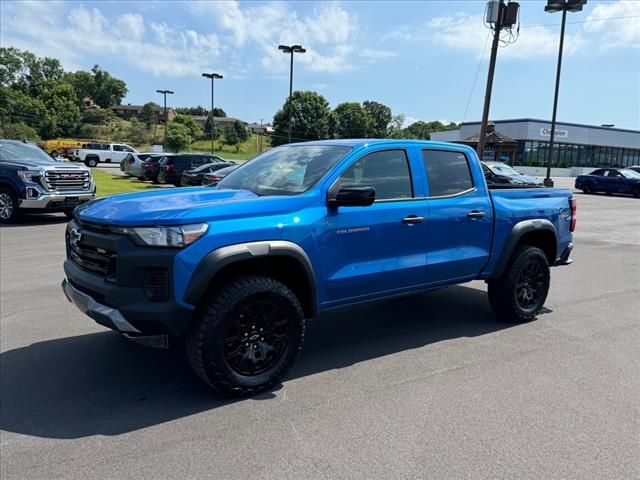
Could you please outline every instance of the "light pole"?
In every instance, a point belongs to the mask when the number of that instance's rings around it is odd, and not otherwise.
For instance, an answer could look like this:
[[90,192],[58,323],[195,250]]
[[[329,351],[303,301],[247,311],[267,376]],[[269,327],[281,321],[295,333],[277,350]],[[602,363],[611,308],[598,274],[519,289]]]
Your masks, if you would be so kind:
[[166,103],[167,94],[174,94],[174,92],[169,90],[156,90],[156,92],[162,94],[164,98],[164,110],[163,108],[164,116],[164,135],[163,150],[166,150],[167,126],[168,121],[167,110],[167,101]]
[[214,149],[214,132],[215,128],[214,109],[214,79],[223,79],[223,75],[216,73],[202,73],[203,77],[211,79],[211,152],[213,155]]
[[582,10],[588,0],[548,0],[545,8],[545,12],[554,13],[562,11],[562,17],[560,38],[557,68],[553,107],[549,147],[549,155],[547,161],[547,165],[546,176],[543,183],[547,187],[554,187],[554,182],[550,177],[554,143],[555,137],[556,122],[557,106],[559,90],[562,60],[563,49],[566,19],[567,12],[577,12]]
[[292,91],[293,73],[293,61],[294,53],[305,53],[307,50],[300,45],[279,45],[278,48],[284,52],[282,53],[290,54],[290,75],[289,94],[288,101],[289,105],[288,126],[288,143],[291,143],[291,115],[292,111],[291,104]]

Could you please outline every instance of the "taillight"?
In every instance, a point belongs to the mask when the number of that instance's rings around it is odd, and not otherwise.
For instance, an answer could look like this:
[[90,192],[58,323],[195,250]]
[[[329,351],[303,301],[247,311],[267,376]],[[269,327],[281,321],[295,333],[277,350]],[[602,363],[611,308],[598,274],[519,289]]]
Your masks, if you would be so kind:
[[132,158],[128,160],[129,165],[130,164],[134,164],[135,162],[136,161]]
[[173,169],[173,165],[171,164],[167,164],[166,166],[165,164],[165,169],[168,171],[172,171]]
[[570,231],[574,233],[576,225],[577,219],[577,201],[571,197],[570,201],[571,213],[571,218]]

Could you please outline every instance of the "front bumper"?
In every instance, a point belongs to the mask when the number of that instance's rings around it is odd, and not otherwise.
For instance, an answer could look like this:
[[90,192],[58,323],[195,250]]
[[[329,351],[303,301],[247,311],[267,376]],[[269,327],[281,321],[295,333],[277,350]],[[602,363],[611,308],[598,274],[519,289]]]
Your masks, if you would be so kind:
[[[181,336],[187,331],[194,309],[178,304],[173,293],[173,264],[177,250],[135,246],[126,236],[107,232],[95,231],[76,221],[68,223],[66,241],[68,258],[64,263],[65,280],[62,285],[66,296],[83,312],[100,324],[119,332],[140,335],[160,335]],[[154,295],[159,292],[150,287],[150,279],[158,274],[165,279],[160,286],[162,292],[160,297]],[[99,271],[98,265],[104,265],[103,272]],[[72,238],[80,248],[71,244]]]
[[[26,209],[51,210],[70,210],[95,198],[95,191],[87,192],[86,190],[81,192],[49,193],[40,193],[39,197],[22,199],[20,203],[20,209]],[[73,203],[69,203],[67,199],[72,198],[74,199]]]
[[141,332],[128,322],[119,310],[109,307],[98,302],[91,297],[71,285],[67,279],[63,279],[62,288],[65,295],[70,302],[75,304],[78,309],[83,313],[94,319],[97,323],[122,333],[134,333],[139,334]]

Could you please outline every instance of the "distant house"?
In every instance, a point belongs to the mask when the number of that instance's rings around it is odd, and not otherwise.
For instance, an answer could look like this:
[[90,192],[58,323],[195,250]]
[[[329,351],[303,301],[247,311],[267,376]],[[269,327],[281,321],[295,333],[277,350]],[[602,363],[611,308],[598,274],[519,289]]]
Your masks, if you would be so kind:
[[[216,130],[223,129],[227,127],[231,127],[236,121],[240,121],[241,123],[245,124],[247,123],[232,117],[221,117],[215,116],[214,121],[216,126]],[[202,115],[193,115],[192,117],[196,123],[200,124],[204,128],[206,124],[208,116]]]
[[[130,120],[134,118],[139,118],[141,112],[143,108],[143,105],[136,105],[129,104],[125,105],[116,105],[110,108],[116,115],[125,120]],[[167,107],[166,119],[163,107],[155,106],[154,105],[153,110],[157,117],[159,123],[164,123],[166,120],[171,121],[176,117],[176,111],[171,107]]]
[[256,122],[247,125],[247,127],[251,132],[252,133],[258,134],[260,133],[265,134],[269,134],[269,128],[272,132],[273,130],[271,124],[264,123],[260,124]]

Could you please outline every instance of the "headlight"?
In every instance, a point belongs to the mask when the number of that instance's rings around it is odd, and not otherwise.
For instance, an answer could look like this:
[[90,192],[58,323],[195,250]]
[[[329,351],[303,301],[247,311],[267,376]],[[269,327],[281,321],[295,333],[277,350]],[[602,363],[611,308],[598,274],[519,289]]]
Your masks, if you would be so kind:
[[208,229],[208,224],[204,223],[178,226],[158,227],[149,227],[121,228],[117,230],[127,235],[138,245],[144,246],[165,247],[181,248],[190,245],[204,235]]
[[19,176],[23,181],[33,183],[38,183],[40,175],[40,171],[24,170],[20,170],[17,172]]

